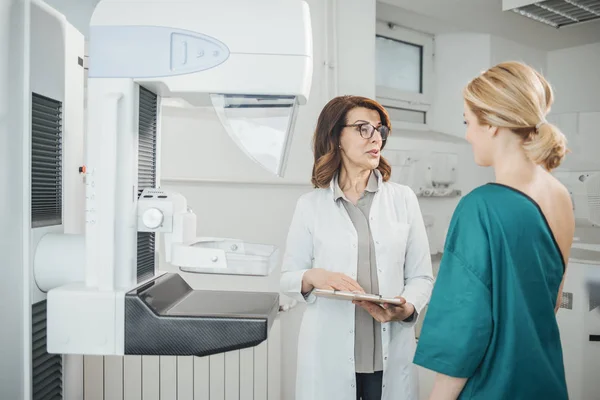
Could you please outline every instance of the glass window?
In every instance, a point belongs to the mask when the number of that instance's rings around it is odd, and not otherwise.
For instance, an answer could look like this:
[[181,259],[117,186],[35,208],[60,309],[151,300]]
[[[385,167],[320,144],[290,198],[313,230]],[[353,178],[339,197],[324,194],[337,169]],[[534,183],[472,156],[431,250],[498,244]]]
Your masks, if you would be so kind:
[[420,124],[424,124],[428,121],[426,120],[427,114],[425,111],[416,110],[412,110],[385,105],[386,109],[392,122],[406,122]]
[[227,95],[213,94],[211,97],[213,105],[218,116],[229,135],[246,154],[264,168],[280,177],[283,177],[290,146],[298,108],[297,98],[291,96],[285,97],[271,96]]
[[378,35],[376,37],[376,85],[412,93],[423,93],[423,47]]

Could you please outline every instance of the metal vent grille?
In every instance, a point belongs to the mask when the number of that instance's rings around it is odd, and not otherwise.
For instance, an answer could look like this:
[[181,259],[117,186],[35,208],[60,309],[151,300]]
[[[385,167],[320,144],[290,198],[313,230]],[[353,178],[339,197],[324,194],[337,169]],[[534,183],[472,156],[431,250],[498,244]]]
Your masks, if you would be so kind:
[[46,323],[47,313],[46,302],[45,300],[32,305],[32,400],[54,400],[63,398],[62,389],[62,355],[48,354],[46,348]]
[[600,0],[547,0],[512,9],[511,10],[524,16],[557,28],[570,25],[586,22],[600,18]]
[[[158,109],[158,100],[157,95],[140,86],[139,93],[139,131],[138,154],[138,198],[145,188],[154,188],[156,184],[156,173],[157,155],[156,151],[157,139]],[[138,232],[137,241],[137,278],[139,282],[148,278],[154,275],[155,267],[155,234],[151,232]]]
[[587,289],[589,296],[589,311],[598,310],[596,311],[600,312],[600,281],[595,281],[591,280],[593,281],[588,281],[586,290]]
[[31,127],[32,140],[31,145],[31,220],[32,228],[47,226],[58,225],[62,224],[62,103],[32,92],[32,104]]
[[573,309],[573,293],[567,292],[563,292],[561,301],[560,308],[571,310]]

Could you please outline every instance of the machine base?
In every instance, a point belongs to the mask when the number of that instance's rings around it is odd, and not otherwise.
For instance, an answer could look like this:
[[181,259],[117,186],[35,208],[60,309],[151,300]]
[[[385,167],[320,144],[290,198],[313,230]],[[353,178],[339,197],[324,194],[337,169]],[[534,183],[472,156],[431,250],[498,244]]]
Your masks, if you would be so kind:
[[205,356],[255,346],[266,340],[279,308],[279,295],[274,293],[219,291],[193,290],[179,274],[167,273],[127,293],[125,297],[125,330],[124,353],[131,355],[184,355]]

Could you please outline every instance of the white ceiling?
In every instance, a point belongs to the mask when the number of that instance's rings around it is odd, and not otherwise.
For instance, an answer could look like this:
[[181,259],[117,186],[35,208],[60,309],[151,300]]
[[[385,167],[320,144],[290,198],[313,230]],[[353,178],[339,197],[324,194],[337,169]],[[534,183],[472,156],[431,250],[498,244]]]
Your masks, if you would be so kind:
[[471,32],[486,33],[501,37],[532,47],[547,51],[587,44],[591,43],[600,42],[600,20],[556,29],[538,22],[519,15],[511,11],[502,11],[502,0],[378,0],[377,11],[378,19],[394,22],[410,28],[431,33],[464,32]]

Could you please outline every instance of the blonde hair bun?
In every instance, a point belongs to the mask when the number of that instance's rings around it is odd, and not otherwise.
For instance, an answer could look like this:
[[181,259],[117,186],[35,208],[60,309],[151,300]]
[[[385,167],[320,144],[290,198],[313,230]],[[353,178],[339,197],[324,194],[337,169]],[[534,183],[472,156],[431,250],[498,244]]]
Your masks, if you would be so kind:
[[568,152],[567,145],[567,140],[564,134],[554,125],[544,121],[531,136],[529,140],[526,140],[523,144],[523,148],[530,159],[537,164],[542,165],[550,171],[558,167]]
[[471,81],[463,90],[463,97],[468,106],[477,117],[478,123],[503,128],[508,128],[523,139],[523,147],[528,157],[534,162],[550,170],[557,168],[561,163],[568,151],[566,137],[557,127],[547,122],[545,118],[553,103],[554,99],[552,88],[548,82],[541,74],[531,67],[521,62],[511,61],[501,63],[489,69]]

